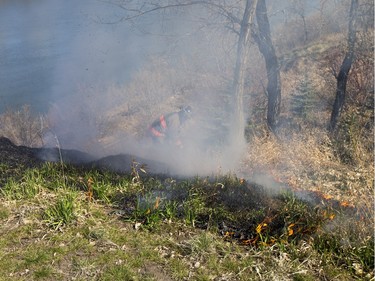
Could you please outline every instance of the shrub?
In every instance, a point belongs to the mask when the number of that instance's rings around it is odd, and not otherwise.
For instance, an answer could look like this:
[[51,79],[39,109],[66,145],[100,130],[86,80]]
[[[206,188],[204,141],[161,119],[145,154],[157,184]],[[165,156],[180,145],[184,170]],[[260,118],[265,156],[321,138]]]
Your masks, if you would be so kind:
[[0,135],[9,138],[14,144],[18,145],[22,145],[32,147],[40,147],[43,143],[42,135],[48,126],[46,119],[43,115],[37,115],[31,112],[29,105],[24,105],[21,109],[17,111],[13,111],[9,109],[4,113],[0,117]]

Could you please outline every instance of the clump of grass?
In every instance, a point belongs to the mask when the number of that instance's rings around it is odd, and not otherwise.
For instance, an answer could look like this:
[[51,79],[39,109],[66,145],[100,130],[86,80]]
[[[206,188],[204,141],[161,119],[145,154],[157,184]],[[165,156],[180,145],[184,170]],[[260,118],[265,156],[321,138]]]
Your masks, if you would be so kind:
[[55,229],[59,228],[70,223],[76,219],[76,195],[72,191],[67,193],[59,196],[55,204],[49,207],[44,211],[43,218],[47,224]]
[[136,207],[134,215],[136,221],[141,221],[143,225],[149,228],[157,227],[160,223],[163,218],[162,209],[160,205],[161,201],[161,197],[157,196],[153,196],[153,194],[146,194],[146,196],[142,196],[138,195],[137,200]]
[[[76,174],[76,169],[71,166],[64,163],[58,162],[45,162],[40,169],[40,172],[45,180],[45,187],[51,190],[55,190],[69,186],[72,187],[73,185],[70,180],[74,179]],[[69,178],[65,173],[69,174],[70,176]]]
[[323,256],[325,260],[333,264],[340,264],[344,265],[354,273],[363,277],[370,272],[374,270],[374,245],[373,222],[369,222],[368,224],[359,217],[347,217],[339,214],[336,220],[326,226],[322,231],[318,232],[313,242],[313,247]]
[[178,203],[179,202],[170,200],[166,202],[165,201],[164,207],[164,211],[163,215],[168,222],[171,222],[177,218],[178,212]]
[[344,237],[340,234],[328,233],[323,233],[316,237],[313,244],[315,248],[321,255],[326,264],[338,264],[348,267],[352,273],[363,277],[370,276],[374,269],[374,241],[373,237],[369,237],[366,241],[362,241],[358,247],[351,245],[345,245],[343,242]]
[[113,186],[106,175],[104,174],[99,173],[98,171],[93,171],[95,172],[90,172],[86,174],[85,178],[79,178],[80,183],[82,183],[86,192],[86,196],[89,201],[96,200],[98,200],[106,203],[110,203],[110,197],[114,190],[113,191]]
[[2,204],[0,204],[0,220],[4,220],[8,218],[10,214],[10,212],[8,208]]
[[132,161],[131,170],[132,183],[134,187],[140,189],[140,190],[144,188],[144,186],[143,181],[141,175],[143,174],[141,173],[146,174],[146,172],[145,168],[143,164],[137,162],[133,159]]
[[30,169],[26,170],[20,181],[10,178],[3,188],[0,191],[3,196],[8,199],[17,199],[15,200],[33,198],[41,191],[43,184],[43,179],[41,175],[37,169]]
[[319,229],[323,226],[323,224],[329,220],[334,218],[334,212],[328,208],[324,208],[314,207],[298,199],[290,193],[284,193],[282,196],[283,205],[282,206],[278,213],[278,218],[279,222],[283,223],[283,227],[284,233],[281,233],[281,237],[286,237],[289,241],[303,238],[303,236],[312,235]]
[[196,191],[198,190],[191,189],[189,192],[187,199],[183,202],[183,208],[184,220],[187,225],[191,225],[194,227],[205,206],[205,204],[203,200],[203,197]]

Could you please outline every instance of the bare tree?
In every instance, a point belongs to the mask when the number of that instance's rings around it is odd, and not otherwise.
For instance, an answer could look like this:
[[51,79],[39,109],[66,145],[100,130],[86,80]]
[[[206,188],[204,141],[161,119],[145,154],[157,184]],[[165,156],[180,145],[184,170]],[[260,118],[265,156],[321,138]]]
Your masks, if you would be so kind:
[[251,26],[253,25],[255,12],[256,10],[257,0],[247,0],[245,9],[243,17],[241,21],[241,26],[238,41],[236,62],[233,81],[233,91],[235,102],[234,117],[232,128],[234,137],[238,137],[243,138],[245,126],[245,122],[243,110],[244,83],[245,81],[245,68],[248,62],[248,45],[249,39],[251,32]]
[[253,28],[253,37],[257,44],[259,49],[263,56],[265,61],[268,81],[267,88],[268,103],[267,110],[267,124],[271,131],[275,132],[277,120],[280,112],[281,94],[281,90],[280,73],[278,61],[273,44],[271,39],[271,35],[270,26],[267,13],[267,9],[266,5],[265,0],[259,0],[256,8],[257,30]]
[[354,51],[356,40],[356,27],[358,4],[358,0],[351,0],[349,15],[347,50],[343,61],[340,68],[339,73],[335,75],[337,83],[336,90],[336,95],[331,115],[328,131],[332,132],[335,130],[339,118],[345,102],[346,90],[347,83],[349,74],[354,58]]
[[304,37],[303,41],[305,45],[308,39],[308,32],[307,28],[306,17],[305,6],[306,2],[301,0],[292,0],[291,12],[297,15],[302,21],[303,25]]
[[[243,103],[245,78],[245,69],[248,63],[248,56],[251,36],[255,39],[261,52],[264,57],[267,71],[268,82],[267,91],[268,98],[267,121],[269,128],[273,131],[275,128],[280,109],[281,90],[280,87],[280,76],[277,57],[272,42],[265,0],[246,0],[244,9],[239,1],[229,2],[231,1],[200,0],[191,0],[179,1],[181,0],[168,1],[166,5],[160,3],[141,0],[136,2],[140,4],[138,8],[130,7],[130,3],[135,1],[122,2],[115,4],[129,13],[122,20],[132,20],[140,16],[160,10],[172,8],[184,8],[195,5],[201,5],[216,13],[226,19],[224,26],[232,30],[238,35],[236,61],[234,69],[232,89],[233,99],[233,116],[231,124],[231,136],[236,137],[244,138],[245,121],[243,107]],[[242,14],[237,12],[243,10]],[[112,4],[115,2],[109,0]],[[257,25],[254,24],[257,20]]]

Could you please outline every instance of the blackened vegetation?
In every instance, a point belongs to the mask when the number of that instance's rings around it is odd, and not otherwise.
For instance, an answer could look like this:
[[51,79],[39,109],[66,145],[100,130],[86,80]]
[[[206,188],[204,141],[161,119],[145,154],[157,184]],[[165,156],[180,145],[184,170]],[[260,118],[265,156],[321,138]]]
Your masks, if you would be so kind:
[[102,168],[112,171],[120,173],[131,173],[134,166],[142,169],[147,170],[147,173],[153,175],[157,174],[158,175],[167,174],[169,170],[167,165],[160,162],[142,158],[127,154],[120,154],[114,155],[107,156],[97,160],[87,163],[88,166],[92,166],[93,168],[104,169]]
[[[297,241],[313,235],[322,228],[324,224],[334,219],[337,214],[345,212],[351,216],[358,212],[353,208],[340,208],[340,202],[332,200],[327,200],[320,194],[304,191],[293,191],[287,186],[282,186],[276,191],[263,186],[240,179],[233,175],[217,176],[202,178],[174,179],[161,174],[142,174],[135,170],[140,162],[135,162],[135,158],[130,155],[123,155],[111,156],[93,161],[91,156],[78,151],[70,150],[31,148],[15,145],[5,138],[0,138],[0,187],[4,186],[9,179],[20,179],[27,168],[39,168],[44,162],[49,161],[59,162],[59,156],[64,161],[65,173],[71,173],[68,183],[79,189],[86,190],[89,183],[84,181],[90,173],[94,174],[102,170],[111,170],[110,175],[111,179],[115,184],[123,178],[129,178],[133,183],[132,188],[114,195],[109,199],[117,208],[122,217],[134,221],[146,227],[155,226],[155,222],[174,219],[181,220],[203,229],[214,230],[222,235],[224,239],[233,240],[245,245],[271,245],[278,242],[287,241]],[[157,166],[157,162],[149,162]],[[125,169],[126,164],[129,168]]]
[[296,243],[301,240],[307,240],[321,232],[326,224],[332,222],[335,218],[343,215],[353,217],[357,212],[354,208],[342,207],[338,201],[325,199],[322,194],[305,191],[294,191],[286,186],[281,187],[278,191],[270,191],[266,187],[231,176],[223,176],[218,178],[194,179],[174,181],[167,179],[160,184],[153,183],[150,188],[145,188],[139,196],[126,195],[122,199],[122,215],[124,219],[136,221],[137,225],[150,229],[158,227],[157,221],[163,221],[171,219],[166,215],[171,205],[175,206],[173,219],[179,220],[198,228],[218,232],[224,239],[246,246],[269,246],[278,243],[292,242]]
[[27,167],[33,167],[41,162],[35,155],[35,149],[24,146],[17,146],[13,144],[10,140],[4,137],[0,137],[0,160],[2,164],[7,164],[10,168],[19,166],[21,165]]
[[0,137],[0,188],[5,185],[5,184],[10,177],[16,178],[20,177],[23,169],[25,169],[39,166],[43,162],[37,158],[35,154],[35,149],[23,146],[17,146],[13,144],[10,140],[4,137]]
[[302,199],[298,199],[294,193],[289,188],[281,188],[279,192],[269,192],[266,187],[253,183],[244,182],[240,184],[233,182],[205,189],[210,191],[206,196],[207,200],[207,208],[212,211],[205,217],[203,216],[199,219],[204,219],[200,225],[206,227],[210,223],[217,227],[220,234],[226,239],[231,240],[235,240],[244,245],[260,246],[271,245],[277,242],[288,241],[293,241],[307,238],[312,235],[326,223],[334,212],[331,204],[324,206],[319,204],[314,205]]

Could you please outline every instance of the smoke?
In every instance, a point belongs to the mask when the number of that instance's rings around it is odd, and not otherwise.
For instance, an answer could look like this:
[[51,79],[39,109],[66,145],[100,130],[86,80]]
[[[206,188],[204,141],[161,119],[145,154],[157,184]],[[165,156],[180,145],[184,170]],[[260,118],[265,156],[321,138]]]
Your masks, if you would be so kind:
[[[75,9],[79,19],[79,25],[71,30],[71,36],[65,36],[64,57],[55,68],[51,102],[48,113],[51,129],[45,134],[44,141],[47,147],[57,147],[79,150],[99,158],[111,155],[128,154],[166,164],[171,175],[204,175],[235,170],[244,151],[245,145],[243,140],[234,139],[228,136],[228,97],[223,96],[223,76],[230,76],[232,65],[227,66],[227,62],[231,61],[228,47],[222,47],[225,40],[231,41],[233,34],[218,34],[206,31],[201,32],[203,13],[200,9],[176,15],[158,15],[138,20],[138,29],[132,29],[130,23],[108,24],[102,23],[120,16],[119,10],[114,7],[99,3],[94,4],[83,1],[78,6],[66,4],[65,9]],[[183,148],[171,145],[163,147],[153,144],[144,134],[151,122],[162,114],[174,111],[182,104],[191,104],[194,114],[184,130]],[[148,66],[154,57],[165,57],[167,62],[166,70],[156,69],[140,82],[134,84],[135,76]],[[192,13],[201,19],[197,21],[191,18]],[[111,93],[114,86],[118,89],[116,94]],[[126,115],[124,111],[129,110],[129,103],[132,107]],[[147,30],[147,35],[139,30]]]
[[[167,166],[168,168],[166,172],[171,175],[183,176],[209,175],[233,171],[239,163],[244,150],[239,144],[233,145],[218,142],[219,136],[207,130],[204,125],[208,124],[202,121],[203,116],[197,111],[186,123],[181,134],[182,146],[178,146],[173,143],[167,142],[163,144],[155,143],[147,136],[137,139],[124,130],[116,133],[110,137],[115,141],[108,144],[103,143],[101,147],[96,147],[96,152],[101,151],[101,156],[126,154],[134,155],[135,159],[145,159],[152,161],[151,173],[158,169],[154,167],[155,163],[160,163],[162,167]],[[124,171],[130,167],[123,167]],[[143,130],[149,130],[146,126]],[[145,165],[150,161],[145,161]]]

